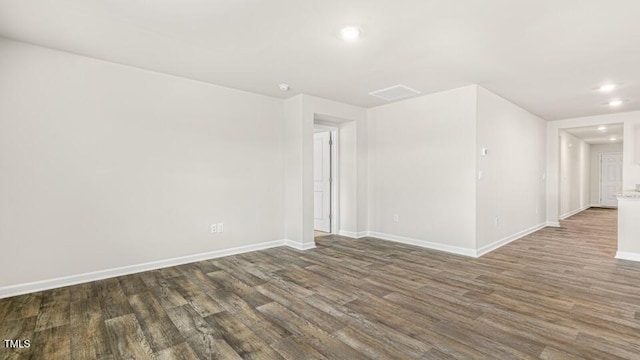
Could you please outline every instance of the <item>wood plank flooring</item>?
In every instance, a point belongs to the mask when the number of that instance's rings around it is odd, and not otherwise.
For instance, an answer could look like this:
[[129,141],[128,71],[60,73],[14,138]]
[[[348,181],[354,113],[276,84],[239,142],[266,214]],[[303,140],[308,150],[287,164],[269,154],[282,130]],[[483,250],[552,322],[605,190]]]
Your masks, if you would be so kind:
[[563,228],[547,228],[477,259],[473,259],[375,239],[352,240],[336,236],[317,238],[318,248],[303,252],[283,247],[158,270],[0,300],[0,339],[31,339],[31,348],[17,350],[0,347],[0,359],[419,359],[640,359],[640,263],[615,259],[616,210],[590,209],[563,222]]

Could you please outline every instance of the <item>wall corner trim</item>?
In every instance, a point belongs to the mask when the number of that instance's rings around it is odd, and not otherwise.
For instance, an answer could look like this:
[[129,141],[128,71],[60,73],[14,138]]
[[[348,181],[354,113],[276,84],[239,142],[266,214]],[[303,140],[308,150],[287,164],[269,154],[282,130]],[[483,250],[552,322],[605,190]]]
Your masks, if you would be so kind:
[[236,247],[207,252],[137,264],[102,270],[87,273],[77,274],[50,279],[26,283],[0,287],[0,299],[40,291],[69,286],[94,281],[126,275],[205,260],[223,257],[281,246],[289,246],[301,250],[306,250],[315,247],[315,244],[303,244],[283,239]]
[[635,253],[627,252],[617,251],[615,257],[616,259],[625,260],[636,261],[640,261],[640,253]]

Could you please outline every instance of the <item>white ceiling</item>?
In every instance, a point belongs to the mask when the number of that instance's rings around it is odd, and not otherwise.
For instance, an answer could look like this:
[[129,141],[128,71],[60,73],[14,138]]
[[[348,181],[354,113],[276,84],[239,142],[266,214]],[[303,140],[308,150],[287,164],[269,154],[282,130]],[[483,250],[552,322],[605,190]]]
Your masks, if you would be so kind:
[[[623,124],[606,124],[608,125],[580,127],[575,128],[565,129],[567,132],[590,144],[598,144],[619,143],[623,143]],[[600,130],[599,127],[604,127],[604,130]],[[615,138],[616,140],[611,141],[611,138]]]
[[[640,109],[640,0],[412,0],[391,1],[381,0],[31,0],[0,0],[0,36],[106,60],[282,98],[304,93],[366,107],[385,103],[367,94],[372,91],[402,83],[426,94],[476,83],[549,120]],[[363,28],[364,37],[356,43],[344,43],[338,36],[339,28],[352,23]],[[606,81],[621,82],[621,87],[611,95],[598,94],[593,88]],[[603,105],[612,96],[628,100],[623,106],[614,109]],[[279,83],[289,83],[290,92],[280,92]]]

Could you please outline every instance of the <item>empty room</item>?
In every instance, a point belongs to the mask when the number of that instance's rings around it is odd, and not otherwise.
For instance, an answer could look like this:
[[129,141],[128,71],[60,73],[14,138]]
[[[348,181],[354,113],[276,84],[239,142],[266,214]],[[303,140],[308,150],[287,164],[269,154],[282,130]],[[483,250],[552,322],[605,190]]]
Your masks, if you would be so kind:
[[468,0],[346,1],[0,0],[0,359],[640,359],[640,2],[633,0]]

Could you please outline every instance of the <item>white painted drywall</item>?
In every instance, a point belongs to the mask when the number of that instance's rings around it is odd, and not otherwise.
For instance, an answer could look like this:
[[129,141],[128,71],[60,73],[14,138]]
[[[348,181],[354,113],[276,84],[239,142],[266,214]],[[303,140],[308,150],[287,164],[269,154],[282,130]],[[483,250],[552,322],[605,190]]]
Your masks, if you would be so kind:
[[[282,100],[124,66],[6,40],[0,40],[0,216],[0,287],[10,285],[259,243],[284,238],[284,190],[285,178],[283,147],[283,104]],[[209,224],[224,221],[224,234],[209,234]]]
[[618,238],[617,257],[632,260],[640,261],[640,237],[637,235],[640,234],[640,223],[638,220],[640,217],[640,200],[627,198],[618,198]]
[[357,128],[355,120],[339,124],[338,136],[339,144],[338,148],[339,150],[339,210],[340,215],[339,224],[341,232],[353,233],[357,233],[357,162]]
[[[476,160],[475,156],[476,140],[476,85],[425,96],[368,109],[369,193],[369,231],[422,241],[467,249],[475,250],[476,216],[476,183],[475,178]],[[393,216],[396,212],[399,216],[399,222],[393,222]]]
[[623,143],[617,143],[615,144],[590,144],[590,206],[600,206],[600,194],[601,188],[600,183],[601,171],[600,162],[602,154],[613,153],[623,153]]
[[559,215],[559,170],[559,146],[558,142],[559,132],[563,129],[586,126],[603,125],[620,123],[624,123],[623,166],[623,186],[624,190],[632,190],[635,184],[640,183],[640,164],[635,163],[633,154],[640,139],[636,139],[634,132],[636,126],[640,126],[640,111],[575,118],[547,122],[547,221],[550,223],[557,222]]
[[[527,230],[538,227],[545,222],[545,167],[546,121],[479,86],[477,105],[477,147],[475,152],[477,160],[477,171],[482,173],[482,178],[477,180],[477,248],[479,249]],[[487,150],[487,155],[482,154],[483,147]]]
[[590,205],[590,163],[589,144],[565,131],[560,131],[560,218],[566,217]]

